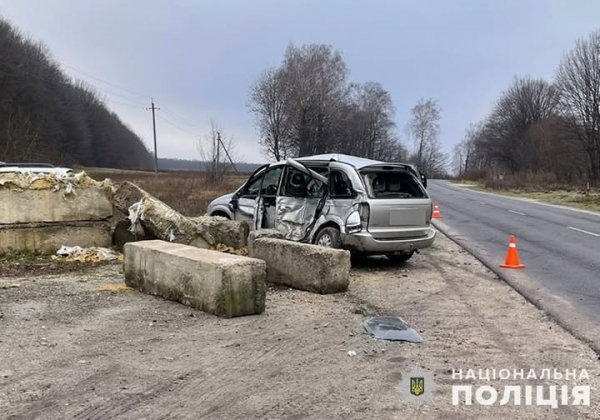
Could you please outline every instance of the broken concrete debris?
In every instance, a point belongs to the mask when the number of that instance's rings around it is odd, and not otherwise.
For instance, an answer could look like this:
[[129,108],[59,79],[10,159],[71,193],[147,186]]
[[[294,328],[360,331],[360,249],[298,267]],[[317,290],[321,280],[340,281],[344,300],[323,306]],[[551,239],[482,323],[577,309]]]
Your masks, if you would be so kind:
[[200,216],[198,217],[189,217],[192,221],[201,226],[213,237],[216,243],[225,245],[234,248],[243,248],[247,246],[249,231],[249,227],[248,223],[241,221],[233,221],[224,217],[216,216]]
[[182,215],[161,201],[152,196],[134,184],[126,181],[116,190],[113,200],[114,206],[122,212],[129,215],[131,224],[141,223],[145,231],[157,238],[165,241],[184,244],[202,248],[209,248],[215,245],[215,240],[202,225],[195,223],[190,219]]
[[98,182],[88,177],[84,172],[74,174],[63,175],[51,174],[17,173],[0,173],[0,250],[19,249],[54,251],[65,243],[84,247],[97,246],[110,246],[110,228],[112,187],[109,181]]
[[179,302],[202,311],[226,318],[263,313],[265,308],[266,282],[266,265],[264,261],[178,244],[157,240],[126,243],[124,265],[125,277],[127,285],[143,292]]
[[[249,229],[247,222],[232,221],[225,218],[204,216],[198,217],[185,217],[131,182],[125,182],[115,192],[113,203],[118,210],[128,215],[130,223],[129,229],[133,234],[139,226],[143,227],[143,235],[152,237],[170,242],[180,243],[206,249],[226,246],[235,249],[241,249],[246,246]],[[136,235],[141,235],[139,230]]]
[[126,243],[139,241],[156,239],[155,237],[145,232],[142,226],[139,224],[134,225],[133,230],[129,219],[124,219],[118,221],[115,225],[112,236],[113,247],[122,253],[123,248]]
[[250,257],[257,258],[265,261],[267,265],[267,281],[271,283],[280,284],[299,289],[322,294],[345,292],[349,286],[350,255],[348,251],[266,237],[252,240]]
[[96,263],[106,261],[111,261],[122,260],[122,255],[108,248],[100,247],[83,248],[78,246],[71,247],[63,246],[56,252],[56,255],[51,259],[67,262]]
[[375,339],[380,339],[394,341],[405,341],[415,343],[420,343],[424,342],[423,338],[413,329],[408,326],[408,324],[398,317],[387,317],[383,316],[370,318],[364,321],[363,325],[366,331],[373,335]]

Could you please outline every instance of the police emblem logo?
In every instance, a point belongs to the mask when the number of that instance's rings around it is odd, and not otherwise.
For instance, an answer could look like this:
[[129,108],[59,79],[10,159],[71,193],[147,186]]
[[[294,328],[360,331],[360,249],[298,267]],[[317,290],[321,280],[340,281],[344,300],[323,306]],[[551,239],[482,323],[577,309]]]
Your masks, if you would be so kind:
[[417,396],[421,395],[424,391],[424,384],[425,382],[424,377],[410,377],[410,393],[416,396]]
[[435,389],[435,385],[432,373],[424,369],[416,367],[411,372],[402,372],[402,378],[400,386],[401,397],[404,401],[411,402],[418,408],[425,402],[431,400]]

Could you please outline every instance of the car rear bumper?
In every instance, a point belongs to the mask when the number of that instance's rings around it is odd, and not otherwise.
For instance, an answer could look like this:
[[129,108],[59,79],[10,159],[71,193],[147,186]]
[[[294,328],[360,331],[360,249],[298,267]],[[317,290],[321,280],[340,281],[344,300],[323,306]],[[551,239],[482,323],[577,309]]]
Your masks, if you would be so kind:
[[417,237],[397,239],[387,239],[383,240],[374,238],[368,231],[364,231],[353,234],[348,234],[342,235],[342,239],[343,247],[348,250],[371,254],[382,254],[414,250],[428,247],[432,245],[435,239],[436,232],[433,228],[429,228],[428,232],[424,235]]

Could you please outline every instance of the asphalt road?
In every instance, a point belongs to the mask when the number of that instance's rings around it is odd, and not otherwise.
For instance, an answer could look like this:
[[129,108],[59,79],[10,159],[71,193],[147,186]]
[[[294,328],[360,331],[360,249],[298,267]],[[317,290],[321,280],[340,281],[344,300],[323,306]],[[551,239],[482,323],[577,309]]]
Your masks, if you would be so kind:
[[[438,201],[443,218],[436,221],[437,227],[466,247],[526,297],[541,307],[564,326],[589,343],[596,351],[600,352],[600,213],[581,211],[541,203],[480,192],[445,181],[436,180],[429,183],[428,190],[433,200]],[[498,267],[504,262],[511,233],[516,236],[520,260],[527,267],[522,270],[509,270]]]

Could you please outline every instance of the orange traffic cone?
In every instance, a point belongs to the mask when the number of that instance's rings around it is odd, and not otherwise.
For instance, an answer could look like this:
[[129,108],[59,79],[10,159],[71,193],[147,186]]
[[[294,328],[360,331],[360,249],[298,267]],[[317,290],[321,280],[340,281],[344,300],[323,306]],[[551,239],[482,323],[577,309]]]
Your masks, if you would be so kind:
[[442,218],[442,216],[439,210],[439,206],[437,200],[434,205],[434,209],[433,213],[432,218],[436,219],[438,218]]
[[517,249],[516,244],[515,236],[511,235],[507,254],[505,263],[500,265],[502,268],[519,269],[525,268],[526,266],[520,263]]

